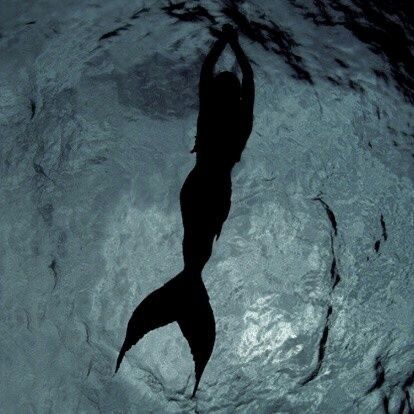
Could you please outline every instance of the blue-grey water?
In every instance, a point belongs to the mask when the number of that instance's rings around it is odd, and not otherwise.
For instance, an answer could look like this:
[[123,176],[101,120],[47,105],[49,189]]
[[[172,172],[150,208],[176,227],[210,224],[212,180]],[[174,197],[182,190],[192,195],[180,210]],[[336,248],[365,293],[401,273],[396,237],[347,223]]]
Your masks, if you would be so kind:
[[[408,414],[414,411],[414,285],[413,170],[414,145],[413,14],[407,2],[345,0],[215,1],[159,1],[2,0],[0,10],[0,413],[389,413]],[[151,333],[128,353],[119,372],[114,376],[115,362],[131,312],[145,296],[182,270],[181,242],[183,235],[179,204],[179,191],[194,162],[193,148],[197,120],[199,71],[217,30],[227,21],[238,27],[240,42],[253,65],[256,87],[253,130],[240,162],[233,171],[232,209],[203,274],[217,324],[216,344],[195,399],[190,399],[195,377],[189,346],[174,323]],[[235,69],[235,57],[227,47],[217,69]]]

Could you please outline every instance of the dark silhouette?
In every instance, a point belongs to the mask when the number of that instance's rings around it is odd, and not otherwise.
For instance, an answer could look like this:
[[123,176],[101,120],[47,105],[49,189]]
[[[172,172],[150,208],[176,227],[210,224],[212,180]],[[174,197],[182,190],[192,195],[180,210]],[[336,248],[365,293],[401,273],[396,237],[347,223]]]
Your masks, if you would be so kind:
[[[192,152],[196,152],[196,164],[186,179],[180,193],[180,201],[184,233],[183,245],[184,267],[183,271],[144,299],[135,310],[128,324],[126,337],[118,358],[116,367],[117,371],[126,352],[150,331],[176,321],[189,344],[195,364],[195,384],[192,396],[194,397],[203,372],[212,352],[215,339],[215,321],[207,292],[202,279],[202,271],[212,252],[213,240],[219,238],[223,224],[229,213],[231,202],[231,170],[239,160],[252,129],[253,120],[254,88],[253,72],[248,60],[239,44],[237,33],[230,25],[225,25],[202,65],[199,87],[199,111],[196,142]],[[227,43],[232,47],[243,73],[243,79],[241,84],[235,74],[227,71],[214,75],[214,66]]]

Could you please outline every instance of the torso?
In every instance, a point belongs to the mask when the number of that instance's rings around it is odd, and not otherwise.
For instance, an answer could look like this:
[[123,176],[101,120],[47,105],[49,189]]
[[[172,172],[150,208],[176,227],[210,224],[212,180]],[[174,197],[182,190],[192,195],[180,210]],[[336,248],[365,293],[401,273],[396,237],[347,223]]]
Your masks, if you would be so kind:
[[208,163],[215,164],[219,167],[226,167],[231,169],[240,159],[240,142],[241,138],[240,117],[239,107],[231,111],[229,107],[225,113],[216,109],[210,110],[205,113],[200,113],[198,125],[197,152],[197,161],[202,160]]

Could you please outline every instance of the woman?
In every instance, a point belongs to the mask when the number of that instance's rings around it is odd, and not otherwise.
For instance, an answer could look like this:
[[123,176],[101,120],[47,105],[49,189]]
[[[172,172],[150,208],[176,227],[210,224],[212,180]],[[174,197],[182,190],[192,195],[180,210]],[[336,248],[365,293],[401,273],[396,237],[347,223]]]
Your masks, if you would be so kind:
[[[192,152],[196,153],[196,164],[185,181],[180,193],[180,202],[184,232],[183,247],[184,269],[175,277],[145,298],[135,310],[128,324],[126,337],[117,361],[116,372],[126,352],[148,332],[175,321],[178,323],[189,344],[195,363],[195,384],[192,396],[194,396],[203,372],[213,349],[215,338],[215,322],[208,295],[202,280],[202,271],[211,255],[214,238],[219,238],[223,224],[229,213],[231,202],[231,170],[239,160],[253,126],[254,86],[253,72],[248,60],[240,46],[236,31],[226,24],[203,63],[199,85],[199,111],[196,142]],[[232,47],[244,76],[241,85],[236,75],[227,71],[214,75],[214,67],[227,42]]]
[[[183,250],[185,267],[200,272],[210,256],[214,237],[218,239],[223,224],[229,214],[231,199],[231,171],[235,163],[239,161],[247,140],[252,130],[254,97],[254,85],[252,69],[238,41],[236,32],[226,25],[221,37],[217,40],[206,58],[202,67],[199,86],[199,100],[200,98],[196,143],[192,151],[197,153],[196,165],[187,178],[181,191],[180,198],[184,230]],[[242,86],[235,74],[226,71],[214,76],[213,69],[226,44],[227,41],[234,51],[243,72]]]

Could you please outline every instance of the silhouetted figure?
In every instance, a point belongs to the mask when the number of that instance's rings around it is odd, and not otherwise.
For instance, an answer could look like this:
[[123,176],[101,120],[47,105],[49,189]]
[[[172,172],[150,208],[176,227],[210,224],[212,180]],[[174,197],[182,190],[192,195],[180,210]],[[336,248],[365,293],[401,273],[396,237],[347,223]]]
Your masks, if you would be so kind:
[[[212,352],[215,339],[215,322],[208,295],[201,277],[203,268],[211,255],[214,238],[219,238],[223,224],[229,213],[231,202],[231,170],[239,160],[253,126],[254,86],[253,71],[238,41],[237,32],[226,24],[202,65],[199,87],[199,111],[196,142],[192,152],[196,152],[196,164],[186,179],[180,193],[180,201],[184,233],[183,246],[184,268],[182,272],[145,298],[135,310],[128,324],[126,336],[117,361],[116,372],[126,352],[150,331],[176,321],[189,344],[195,364],[195,384],[192,396],[194,396],[203,372]],[[241,85],[236,75],[227,71],[214,75],[214,67],[227,42],[235,53],[243,74],[243,79]]]

